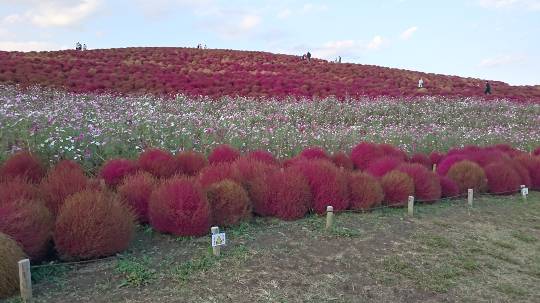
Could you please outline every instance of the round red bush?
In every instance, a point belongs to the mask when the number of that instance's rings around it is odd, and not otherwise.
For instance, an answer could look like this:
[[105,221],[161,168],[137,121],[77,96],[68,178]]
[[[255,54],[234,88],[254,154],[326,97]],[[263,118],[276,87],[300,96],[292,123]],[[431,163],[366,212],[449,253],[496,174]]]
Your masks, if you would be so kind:
[[402,172],[395,170],[390,172],[382,177],[380,182],[385,196],[384,200],[388,206],[399,207],[407,205],[409,195],[410,196],[414,196],[414,183],[413,179],[406,174]]
[[336,166],[340,168],[342,167],[347,170],[352,170],[354,169],[354,165],[352,161],[348,155],[346,153],[342,152],[336,152],[338,153],[334,153],[332,157],[332,161]]
[[441,198],[441,188],[439,179],[438,175],[434,173],[421,164],[416,163],[412,164],[402,164],[396,169],[405,173],[411,177],[414,183],[414,187],[415,199],[422,202],[432,202],[437,200]]
[[485,173],[483,169],[477,164],[471,161],[467,160],[462,160],[451,167],[447,174],[447,176],[451,179],[457,184],[461,194],[467,193],[468,189],[472,189],[476,192],[485,192],[487,187],[487,182]]
[[233,162],[240,157],[240,152],[236,149],[226,144],[222,144],[224,145],[220,145],[213,149],[209,156],[208,155],[208,160],[210,164],[229,163]]
[[436,169],[436,172],[441,176],[445,176],[453,165],[461,161],[466,160],[469,158],[465,155],[455,154],[454,155],[450,155],[441,160]]
[[202,169],[208,165],[208,162],[204,154],[192,151],[184,151],[186,152],[181,152],[176,155],[176,159],[178,167],[178,171],[190,176],[194,176],[198,174]]
[[117,189],[118,194],[126,201],[128,206],[132,208],[139,222],[146,223],[149,221],[148,214],[148,206],[151,195],[157,185],[157,181],[151,174],[144,172],[140,172],[136,174],[126,177]]
[[404,161],[407,161],[408,157],[406,153],[400,149],[390,144],[380,144],[378,145],[379,149],[383,151],[384,156],[390,157],[394,157],[400,159]]
[[430,158],[425,154],[421,153],[417,153],[413,155],[412,155],[409,161],[409,162],[414,163],[420,164],[424,166],[429,169],[432,169],[432,164]]
[[29,152],[23,151],[25,152],[19,152],[9,157],[5,162],[0,168],[0,179],[9,180],[15,178],[20,178],[25,179],[33,183],[39,183],[44,176],[46,171],[40,159],[34,155]]
[[444,198],[457,197],[459,194],[459,188],[457,184],[451,179],[445,176],[441,176],[440,179],[441,192],[441,196]]
[[68,197],[61,209],[56,221],[53,239],[61,259],[66,260],[78,260],[91,259],[113,255],[127,249],[133,237],[135,229],[135,217],[130,208],[125,205],[117,195],[106,191],[98,191],[87,189]]
[[185,178],[173,178],[163,183],[152,193],[148,210],[151,225],[158,231],[179,236],[201,236],[208,233],[211,223],[212,213],[206,195],[198,183],[191,179]]
[[373,176],[377,177],[381,177],[393,170],[403,163],[403,160],[395,157],[383,157],[376,160],[367,167],[366,172],[367,172]]
[[153,175],[158,178],[168,178],[173,176],[178,173],[180,173],[178,167],[175,157],[168,151],[163,150],[159,149],[148,149],[139,155],[138,162],[139,167],[145,171]]
[[445,157],[445,154],[438,152],[431,152],[429,156],[430,162],[431,160],[431,165],[439,164],[441,160]]
[[525,187],[530,188],[532,187],[532,182],[529,171],[523,164],[518,161],[514,159],[513,159],[507,163],[513,167],[513,168],[519,176],[519,180],[520,185],[525,185]]
[[353,172],[349,174],[348,180],[350,203],[350,209],[359,210],[367,210],[379,206],[384,198],[384,193],[379,181],[367,173],[361,172]]
[[16,201],[20,199],[29,200],[35,200],[39,198],[40,194],[37,187],[33,184],[28,183],[26,180],[17,177],[12,179],[0,182],[0,206],[7,203]]
[[522,155],[517,157],[516,156],[516,160],[528,170],[531,182],[531,186],[529,186],[533,189],[540,190],[540,157],[538,156],[535,157],[530,155]]
[[68,160],[63,160],[50,170],[40,185],[40,192],[45,204],[54,216],[56,216],[67,197],[73,194],[83,190],[88,186],[88,180],[79,164]]
[[219,163],[212,165],[208,166],[201,170],[197,178],[197,180],[203,188],[206,188],[214,183],[229,179],[238,183],[242,184],[243,182],[242,178],[236,166],[231,163]]
[[336,167],[332,163],[325,160],[306,160],[298,162],[294,167],[300,170],[308,181],[313,197],[313,203],[311,207],[316,213],[321,214],[326,213],[326,206],[333,206],[335,211],[343,210],[347,209],[349,205],[348,198],[348,189],[346,176]]
[[282,170],[278,170],[271,172],[266,180],[268,189],[267,193],[266,202],[264,206],[268,209],[261,212],[274,216],[283,220],[295,220],[304,217],[307,213],[312,202],[312,196],[308,182],[303,175],[298,169],[293,167]]
[[19,290],[19,275],[18,262],[26,258],[26,257],[23,251],[19,246],[17,242],[8,236],[0,232],[0,300],[7,299],[16,294]]
[[251,216],[251,206],[248,194],[244,188],[236,182],[229,180],[224,180],[210,186],[207,190],[207,196],[211,207],[212,217],[212,224],[218,226],[230,226],[235,225]]
[[266,164],[277,166],[279,165],[279,161],[273,156],[273,154],[267,151],[263,150],[256,150],[251,152],[250,152],[245,156],[248,158],[253,159]]
[[52,216],[48,209],[39,201],[32,201],[23,199],[0,205],[0,232],[9,236],[18,242],[29,257],[33,260],[38,261],[45,257],[48,251],[51,238],[54,221]]
[[351,154],[351,159],[357,169],[361,169],[363,170],[367,168],[372,162],[381,157],[385,156],[384,152],[378,145],[373,143],[364,142],[357,145],[352,149]]
[[319,147],[311,147],[304,149],[300,154],[300,156],[305,158],[309,160],[316,159],[320,159],[329,160],[330,158],[325,150]]
[[532,154],[536,156],[540,156],[540,146],[538,147],[534,150]]
[[474,153],[469,153],[469,160],[475,162],[484,168],[492,163],[503,161],[511,161],[511,158],[503,152],[496,149],[485,149]]
[[512,194],[518,192],[520,188],[521,183],[520,177],[511,165],[507,162],[500,161],[498,162],[494,162],[486,166],[484,169],[487,179],[488,189],[490,193],[497,194]]
[[134,174],[138,171],[138,167],[136,162],[131,160],[123,159],[112,159],[107,161],[106,161],[99,171],[99,175],[105,182],[108,186],[115,187],[121,182],[124,177]]

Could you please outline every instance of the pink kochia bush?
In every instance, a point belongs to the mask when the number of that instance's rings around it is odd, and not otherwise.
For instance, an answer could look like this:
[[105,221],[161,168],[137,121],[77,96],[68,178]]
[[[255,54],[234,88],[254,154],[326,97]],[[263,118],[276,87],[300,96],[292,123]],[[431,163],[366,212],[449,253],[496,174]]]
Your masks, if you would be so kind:
[[536,156],[540,156],[540,146],[538,147],[534,150],[532,154]]
[[382,157],[386,155],[384,151],[375,143],[362,142],[354,147],[351,152],[351,159],[354,164],[355,168],[364,170],[375,160]]
[[329,160],[330,158],[325,150],[319,147],[311,147],[304,149],[300,154],[300,156],[309,160],[318,159],[320,159]]
[[403,163],[404,163],[402,159],[391,156],[385,156],[374,161],[367,167],[366,171],[373,176],[377,177],[381,177],[393,170]]
[[178,171],[182,173],[190,176],[194,176],[199,173],[202,169],[208,165],[208,162],[204,154],[192,151],[184,151],[186,152],[181,152],[176,155],[176,160],[178,168]]
[[39,183],[43,177],[45,175],[46,171],[40,159],[34,155],[28,152],[20,152],[15,154],[8,158],[6,162],[0,167],[0,180],[3,179],[8,180],[16,177],[28,180],[30,182],[35,183]]
[[40,191],[46,206],[48,207],[52,214],[56,216],[67,197],[73,194],[83,190],[87,187],[89,181],[78,163],[68,160],[62,160],[51,169],[40,185]]
[[242,178],[236,166],[230,163],[217,163],[219,164],[210,165],[201,170],[199,174],[196,178],[200,185],[204,188],[206,188],[215,183],[228,179],[236,182],[242,184],[243,182]]
[[411,177],[414,183],[414,187],[415,199],[419,201],[426,202],[433,202],[441,198],[441,188],[439,178],[436,174],[429,170],[422,164],[415,163],[413,164],[403,164],[398,167],[397,170],[407,174],[410,178]]
[[460,194],[458,185],[451,179],[445,176],[441,176],[443,177],[440,177],[440,184],[441,188],[442,198],[452,198],[456,197]]
[[362,172],[351,172],[348,176],[348,180],[350,203],[350,209],[359,210],[367,210],[381,205],[384,197],[384,193],[379,181],[369,174]]
[[521,179],[519,175],[509,162],[503,161],[494,162],[486,166],[484,169],[487,179],[487,183],[489,192],[495,194],[512,194],[517,192],[520,188],[521,183]]
[[52,231],[54,220],[49,211],[41,201],[33,200],[20,199],[15,201],[10,202],[0,205],[0,233],[6,234],[18,242],[29,257],[33,260],[38,261],[42,259],[47,253],[52,235]]
[[348,155],[346,153],[342,152],[337,152],[332,155],[332,161],[336,166],[341,168],[342,167],[347,170],[352,170],[354,169],[354,165],[352,161]]
[[158,231],[179,236],[201,236],[208,233],[212,219],[211,208],[206,196],[199,184],[192,179],[179,177],[176,177],[162,183],[153,193],[150,200],[148,211],[151,225]]
[[267,151],[263,150],[257,150],[250,152],[245,156],[248,158],[252,159],[271,165],[275,165],[275,166],[279,165],[279,161],[273,156],[273,154]]
[[168,178],[178,173],[178,166],[175,157],[169,152],[164,150],[158,149],[148,149],[139,155],[138,162],[139,167],[143,170],[153,175],[158,178]]
[[65,202],[60,211],[56,221],[53,239],[61,259],[66,260],[76,260],[91,259],[113,255],[128,248],[135,231],[135,217],[130,208],[126,206],[117,195],[106,190],[99,191],[88,189],[70,196]]
[[282,170],[276,170],[270,173],[266,179],[267,189],[265,199],[265,203],[261,206],[268,208],[268,210],[260,211],[284,220],[293,220],[303,218],[308,211],[312,201],[312,197],[309,184],[302,173],[296,167],[292,167]]
[[455,164],[461,161],[469,159],[468,158],[468,157],[464,155],[459,154],[455,154],[446,157],[440,161],[437,167],[436,171],[439,175],[443,176],[447,175],[448,172],[451,167]]
[[333,206],[335,211],[343,210],[347,209],[349,205],[348,198],[348,192],[347,179],[344,173],[343,173],[329,161],[323,160],[303,160],[294,165],[294,166],[302,172],[305,178],[307,179],[310,186],[313,197],[313,203],[311,207],[315,212],[321,214],[326,212],[326,206]]
[[40,195],[38,189],[35,184],[28,183],[28,181],[24,179],[18,177],[9,180],[1,181],[0,179],[0,206],[6,203],[13,202],[21,199],[28,200],[34,200],[38,199]]
[[531,188],[533,189],[540,190],[540,156],[522,155],[515,158],[519,163],[528,170],[530,179]]
[[421,153],[417,153],[413,155],[412,155],[409,161],[409,162],[413,163],[417,163],[422,165],[429,169],[433,168],[432,167],[432,162],[429,157],[425,154]]
[[140,172],[136,174],[126,177],[117,189],[118,194],[124,199],[128,206],[132,208],[139,222],[146,223],[149,221],[148,216],[148,206],[151,194],[157,185],[157,180],[150,174],[146,172]]
[[214,148],[208,157],[208,160],[210,164],[226,163],[231,163],[233,162],[240,157],[240,152],[236,149],[227,144],[223,144]]
[[414,196],[414,180],[405,173],[395,170],[390,172],[381,178],[381,185],[384,192],[385,196],[384,200],[388,206],[406,206],[409,196]]
[[118,158],[110,160],[104,163],[99,172],[99,176],[103,179],[108,186],[115,187],[121,182],[124,177],[131,175],[137,172],[139,168],[136,162],[131,160]]
[[229,180],[225,180],[220,182],[212,184],[207,190],[207,196],[211,207],[212,217],[212,224],[219,226],[230,226],[235,225],[251,216],[251,206],[248,194],[244,188],[236,182]]

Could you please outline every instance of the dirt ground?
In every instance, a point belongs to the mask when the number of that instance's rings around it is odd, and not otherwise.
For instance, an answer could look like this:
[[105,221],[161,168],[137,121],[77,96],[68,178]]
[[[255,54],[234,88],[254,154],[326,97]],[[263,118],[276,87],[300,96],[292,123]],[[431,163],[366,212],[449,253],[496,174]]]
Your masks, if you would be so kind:
[[212,257],[209,237],[197,238],[180,238],[159,234],[146,227],[140,227],[135,241],[129,251],[113,259],[82,265],[60,265],[32,269],[35,280],[34,291],[37,302],[309,302],[540,302],[540,193],[531,193],[527,202],[523,202],[519,196],[477,198],[473,208],[468,207],[466,201],[461,200],[417,207],[414,218],[407,217],[405,209],[390,209],[366,213],[344,213],[336,215],[336,224],[331,231],[324,231],[325,218],[313,215],[302,220],[291,222],[258,218],[234,228],[226,229],[228,245],[222,249],[222,257]]

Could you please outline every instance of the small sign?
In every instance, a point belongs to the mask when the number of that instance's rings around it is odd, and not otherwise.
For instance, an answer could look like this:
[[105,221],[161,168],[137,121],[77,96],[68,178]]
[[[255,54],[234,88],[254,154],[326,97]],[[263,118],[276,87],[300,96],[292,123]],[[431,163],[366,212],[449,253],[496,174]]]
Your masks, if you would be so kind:
[[523,188],[522,187],[521,192],[523,196],[527,196],[528,194],[528,188]]
[[221,246],[226,245],[226,238],[225,233],[219,233],[217,234],[212,234],[212,247]]

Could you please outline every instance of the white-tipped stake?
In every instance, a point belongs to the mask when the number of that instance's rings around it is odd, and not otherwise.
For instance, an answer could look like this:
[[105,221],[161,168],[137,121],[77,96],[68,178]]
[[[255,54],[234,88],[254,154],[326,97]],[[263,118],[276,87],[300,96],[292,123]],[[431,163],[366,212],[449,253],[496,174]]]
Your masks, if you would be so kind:
[[437,166],[437,164],[433,164],[432,170],[434,171],[432,172],[436,172]]
[[468,203],[469,207],[473,207],[474,192],[473,189],[468,189]]
[[413,215],[414,217],[414,203],[415,199],[414,196],[409,196],[408,199],[408,215],[412,217]]
[[330,230],[332,227],[334,219],[333,207],[331,206],[327,206],[326,212],[327,210],[326,221],[326,230]]
[[20,289],[21,299],[25,302],[31,302],[32,298],[32,284],[31,280],[30,261],[29,259],[25,259],[18,262],[19,273]]
[[527,200],[528,193],[528,189],[525,185],[521,185],[521,193],[523,201],[524,202],[528,201]]
[[[213,251],[213,255],[216,256],[220,256],[220,246],[214,246],[212,247]],[[211,231],[212,235],[216,235],[219,234],[219,227],[215,226],[213,227],[211,227]]]

